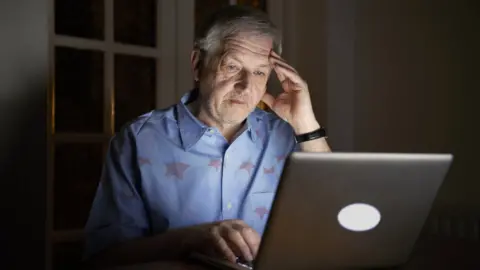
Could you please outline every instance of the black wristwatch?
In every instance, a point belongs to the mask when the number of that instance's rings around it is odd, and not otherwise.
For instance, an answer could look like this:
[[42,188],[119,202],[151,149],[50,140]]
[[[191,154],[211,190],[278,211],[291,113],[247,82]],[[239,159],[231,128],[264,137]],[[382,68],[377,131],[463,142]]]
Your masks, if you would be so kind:
[[300,143],[317,139],[326,137],[326,130],[322,127],[318,129],[311,132],[298,135],[295,136],[296,143]]

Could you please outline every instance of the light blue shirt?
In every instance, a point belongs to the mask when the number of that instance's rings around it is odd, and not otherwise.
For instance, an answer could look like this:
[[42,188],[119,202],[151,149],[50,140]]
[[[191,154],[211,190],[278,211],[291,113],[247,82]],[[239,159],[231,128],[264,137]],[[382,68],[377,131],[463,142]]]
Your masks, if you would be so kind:
[[290,125],[273,114],[257,109],[248,116],[244,129],[230,145],[219,131],[203,124],[191,114],[186,105],[196,97],[198,91],[194,90],[183,97],[179,103],[164,110],[156,110],[142,116],[126,126],[112,138],[101,178],[86,227],[86,258],[114,244],[131,239],[162,233],[169,229],[229,219],[242,219],[262,235],[286,157],[292,152],[295,146],[294,134]]

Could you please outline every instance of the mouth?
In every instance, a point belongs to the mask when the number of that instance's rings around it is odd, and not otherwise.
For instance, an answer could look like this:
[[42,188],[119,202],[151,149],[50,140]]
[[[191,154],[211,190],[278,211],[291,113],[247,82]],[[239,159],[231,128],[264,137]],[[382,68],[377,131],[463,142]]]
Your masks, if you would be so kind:
[[239,105],[243,105],[247,103],[241,100],[234,99],[230,99],[230,103]]

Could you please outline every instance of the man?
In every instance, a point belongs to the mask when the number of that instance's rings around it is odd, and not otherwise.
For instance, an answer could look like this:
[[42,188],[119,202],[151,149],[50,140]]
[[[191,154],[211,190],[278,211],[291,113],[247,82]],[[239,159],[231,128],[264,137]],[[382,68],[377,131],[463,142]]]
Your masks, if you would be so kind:
[[[125,127],[112,139],[101,179],[86,228],[86,256],[94,261],[108,263],[127,263],[160,260],[180,259],[192,252],[204,252],[221,256],[234,262],[237,256],[249,261],[255,258],[285,158],[294,150],[321,152],[330,150],[321,128],[314,115],[307,85],[293,68],[281,58],[281,36],[263,12],[233,5],[216,13],[196,41],[191,57],[192,68],[197,88],[183,97],[178,104],[166,109],[153,111],[139,118]],[[270,72],[275,72],[285,91],[275,98],[265,91]],[[255,107],[261,100],[275,113],[268,113]]]

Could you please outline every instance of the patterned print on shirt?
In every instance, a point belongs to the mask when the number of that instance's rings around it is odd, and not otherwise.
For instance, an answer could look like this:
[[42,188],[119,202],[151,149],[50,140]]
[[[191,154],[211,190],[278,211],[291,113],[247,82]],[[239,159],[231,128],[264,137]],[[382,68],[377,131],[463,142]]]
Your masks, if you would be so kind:
[[212,159],[208,165],[209,166],[215,168],[217,172],[218,172],[221,166],[221,159]]
[[173,176],[178,180],[182,180],[185,170],[189,168],[191,166],[190,165],[180,162],[173,162],[171,163],[167,163],[166,165],[167,167],[166,176]]
[[257,134],[258,139],[262,139],[262,132],[260,128],[259,128],[255,130],[256,136]]
[[267,213],[268,215],[268,209],[267,209],[264,207],[259,207],[255,209],[255,213],[259,216],[259,218],[263,220],[264,217]]
[[274,174],[275,170],[274,166],[273,166],[270,168],[264,167],[264,174]]
[[287,156],[285,155],[277,155],[276,158],[277,163],[284,161],[285,161],[285,160]]
[[146,165],[146,164],[151,165],[151,163],[149,159],[140,157],[139,156],[138,161],[139,166]]
[[243,162],[240,167],[239,170],[243,170],[242,169],[247,171],[250,176],[251,174],[251,172],[254,167],[254,163],[253,165],[250,161],[246,161],[248,162]]

